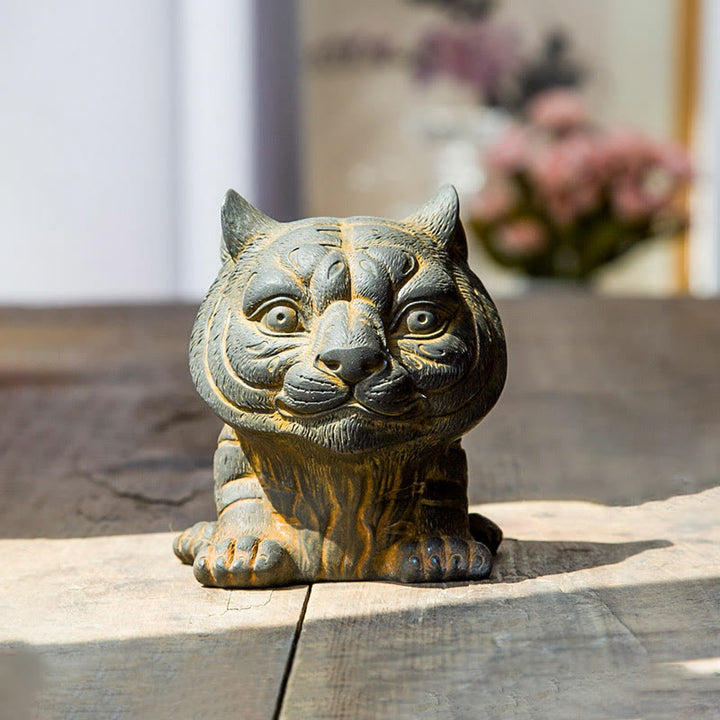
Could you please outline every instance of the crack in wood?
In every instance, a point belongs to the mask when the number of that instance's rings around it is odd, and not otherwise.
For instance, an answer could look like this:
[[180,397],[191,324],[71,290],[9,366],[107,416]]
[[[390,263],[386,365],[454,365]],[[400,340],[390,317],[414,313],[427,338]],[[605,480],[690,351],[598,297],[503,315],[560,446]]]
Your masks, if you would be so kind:
[[205,492],[204,488],[195,489],[178,498],[174,498],[152,497],[136,491],[126,491],[117,489],[108,481],[104,480],[96,475],[87,475],[86,479],[94,485],[106,490],[116,497],[124,499],[128,499],[145,504],[152,505],[160,505],[176,507],[183,506],[192,500]]

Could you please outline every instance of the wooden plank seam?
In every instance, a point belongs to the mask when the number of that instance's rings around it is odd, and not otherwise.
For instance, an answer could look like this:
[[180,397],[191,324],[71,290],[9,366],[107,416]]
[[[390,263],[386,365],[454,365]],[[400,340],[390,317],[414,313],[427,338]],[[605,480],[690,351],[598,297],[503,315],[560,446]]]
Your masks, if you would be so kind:
[[293,669],[295,656],[303,626],[304,620],[310,599],[313,585],[309,583],[301,611],[296,626],[292,644],[290,650],[286,663],[285,669],[278,692],[277,701],[273,716],[273,720],[279,720],[282,712],[288,682]]

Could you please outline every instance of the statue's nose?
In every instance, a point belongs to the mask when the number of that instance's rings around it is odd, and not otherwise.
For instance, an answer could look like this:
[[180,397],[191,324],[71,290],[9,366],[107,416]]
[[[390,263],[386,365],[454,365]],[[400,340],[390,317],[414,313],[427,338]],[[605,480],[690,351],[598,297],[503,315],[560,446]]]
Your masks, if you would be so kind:
[[337,376],[348,383],[357,383],[385,366],[386,362],[384,353],[378,349],[367,347],[353,347],[349,348],[334,348],[321,352],[317,358],[317,364],[320,368]]

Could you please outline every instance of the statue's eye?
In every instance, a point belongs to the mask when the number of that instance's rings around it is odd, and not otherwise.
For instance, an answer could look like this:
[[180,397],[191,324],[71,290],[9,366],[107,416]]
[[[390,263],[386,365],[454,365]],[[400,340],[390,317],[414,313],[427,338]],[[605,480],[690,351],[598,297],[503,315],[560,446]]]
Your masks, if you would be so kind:
[[298,311],[294,306],[284,303],[272,305],[261,317],[260,321],[265,328],[271,332],[276,333],[294,333],[300,329],[300,321]]
[[402,317],[398,329],[401,333],[409,335],[418,335],[422,336],[434,334],[442,330],[447,320],[445,316],[439,308],[428,305],[420,305],[409,308]]

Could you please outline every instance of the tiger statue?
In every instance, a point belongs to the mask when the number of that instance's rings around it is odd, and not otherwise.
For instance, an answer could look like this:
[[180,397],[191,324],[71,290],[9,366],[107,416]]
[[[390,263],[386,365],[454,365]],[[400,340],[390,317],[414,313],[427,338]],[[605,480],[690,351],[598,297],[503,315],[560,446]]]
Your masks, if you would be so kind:
[[409,582],[487,579],[502,535],[494,522],[468,511],[466,459],[459,438],[482,419],[498,400],[506,378],[506,344],[498,313],[484,286],[467,265],[467,246],[455,188],[448,186],[402,222],[363,216],[345,218],[323,217],[284,223],[272,220],[230,189],[222,209],[222,267],[199,310],[190,341],[190,369],[199,394],[224,423],[214,458],[216,521],[197,523],[175,539],[174,551],[204,585],[223,587],[267,587],[318,581],[383,580]]

